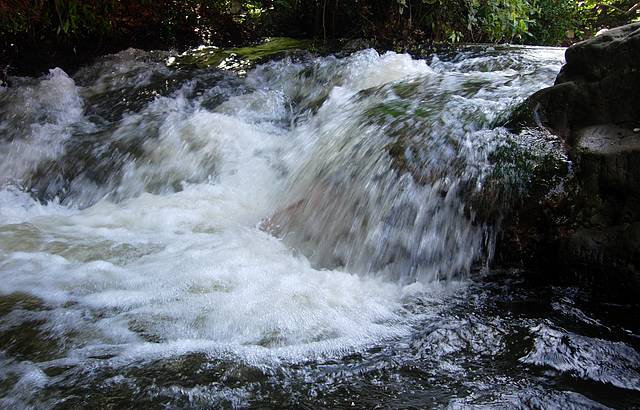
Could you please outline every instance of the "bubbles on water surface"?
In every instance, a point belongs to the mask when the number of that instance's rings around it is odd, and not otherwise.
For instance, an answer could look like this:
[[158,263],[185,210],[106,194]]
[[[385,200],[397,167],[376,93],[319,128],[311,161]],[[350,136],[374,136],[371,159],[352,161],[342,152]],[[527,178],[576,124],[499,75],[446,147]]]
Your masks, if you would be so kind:
[[[0,154],[3,166],[0,196],[0,392],[3,407],[89,406],[93,404],[188,407],[304,406],[353,407],[393,406],[544,405],[557,401],[584,408],[596,403],[583,389],[556,386],[546,381],[524,381],[537,365],[626,390],[638,389],[629,381],[638,369],[623,362],[638,353],[629,341],[607,342],[547,327],[534,318],[490,309],[502,293],[456,281],[430,283],[431,279],[462,278],[486,250],[490,229],[470,214],[466,194],[478,190],[491,166],[487,157],[505,133],[492,131],[492,120],[526,95],[552,81],[561,61],[561,50],[524,48],[486,56],[470,53],[428,62],[403,55],[366,50],[347,58],[285,59],[259,66],[243,79],[214,70],[179,70],[163,65],[167,55],[130,50],[104,59],[71,77],[57,69],[41,79],[16,79],[0,96],[2,108],[22,100],[26,109],[9,108],[0,114]],[[585,354],[569,357],[557,342],[567,336]],[[583,371],[585,366],[598,366],[607,356],[616,361],[602,373]],[[258,229],[268,219],[277,237]],[[504,389],[488,395],[487,390],[500,383]]]

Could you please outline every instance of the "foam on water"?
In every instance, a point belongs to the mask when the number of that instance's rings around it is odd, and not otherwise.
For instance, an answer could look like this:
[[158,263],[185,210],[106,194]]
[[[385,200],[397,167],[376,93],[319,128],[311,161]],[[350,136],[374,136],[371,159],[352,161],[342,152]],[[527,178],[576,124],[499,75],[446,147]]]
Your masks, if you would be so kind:
[[[312,269],[305,257],[257,227],[260,220],[272,214],[272,199],[280,185],[282,148],[290,144],[290,132],[277,123],[288,111],[281,91],[264,89],[228,99],[213,112],[201,108],[181,90],[168,97],[158,97],[139,113],[125,113],[111,131],[113,140],[124,140],[134,133],[155,133],[139,143],[139,160],[124,161],[118,180],[105,199],[98,199],[102,187],[82,175],[71,183],[77,194],[66,200],[66,208],[54,203],[41,205],[12,188],[2,190],[2,231],[1,294],[33,294],[47,306],[45,330],[67,346],[65,355],[87,357],[105,349],[121,357],[155,355],[168,351],[228,351],[241,356],[307,358],[316,354],[335,354],[408,332],[401,315],[401,286],[347,272]],[[82,104],[72,80],[58,69],[40,81],[34,94],[53,104],[49,83],[63,90],[69,101],[48,111],[55,126],[46,136],[59,144],[67,138],[66,125],[82,120]],[[353,91],[429,70],[426,64],[398,54],[380,57],[370,51],[350,64],[368,70],[369,75],[345,80],[354,83]],[[85,95],[117,87],[118,72],[104,72],[82,90]],[[60,154],[57,147],[49,147],[41,162]],[[92,204],[84,209],[74,209],[74,204]],[[138,73],[136,83],[147,78]],[[139,63],[128,68],[140,71]],[[345,71],[353,75],[353,66]]]
[[83,102],[74,81],[60,68],[51,69],[48,75],[37,81],[26,79],[0,94],[0,155],[3,160],[0,164],[0,184],[21,183],[42,160],[56,158],[63,151],[63,143],[71,134],[71,125],[82,121],[83,113]]
[[148,352],[153,355],[167,351],[228,351],[250,355],[306,357],[311,353],[335,352],[356,347],[381,338],[394,337],[406,332],[399,315],[401,289],[396,285],[343,272],[313,270],[303,256],[293,254],[283,243],[254,227],[260,216],[259,202],[240,197],[234,187],[224,188],[213,185],[187,187],[181,192],[166,196],[147,194],[119,203],[101,202],[85,210],[61,213],[55,205],[43,208],[35,205],[2,229],[3,242],[0,293],[5,294],[31,293],[52,308],[46,319],[61,340],[73,336],[73,345],[83,346],[81,355],[95,355],[89,346],[99,340],[96,349],[104,349],[104,343],[117,347],[114,351],[128,354]]
[[[82,69],[73,79],[57,68],[40,79],[17,79],[0,96],[0,337],[7,349],[0,353],[2,406],[55,406],[56,400],[33,393],[76,383],[86,377],[93,391],[136,387],[136,369],[152,369],[198,353],[231,372],[243,363],[273,384],[289,389],[288,377],[310,377],[303,365],[315,360],[324,364],[380,345],[403,354],[379,365],[394,368],[412,360],[439,361],[438,371],[459,376],[465,369],[449,358],[469,350],[479,355],[498,355],[507,348],[502,321],[450,317],[447,298],[465,288],[463,282],[473,263],[486,256],[491,227],[470,217],[466,193],[478,191],[490,166],[488,155],[506,131],[492,131],[492,120],[534,90],[551,81],[561,62],[561,50],[518,49],[508,54],[447,60],[417,60],[405,55],[365,50],[347,58],[326,57],[300,61],[286,59],[259,66],[244,79],[213,70],[179,71],[163,65],[164,55],[129,50]],[[182,405],[249,405],[252,386],[149,386],[151,397],[189,397]],[[547,331],[523,362],[547,363],[557,337]],[[404,170],[388,152],[394,137],[406,142]],[[586,398],[570,396],[567,402],[590,403]],[[550,365],[571,372],[579,365]],[[343,373],[358,376],[357,366]],[[192,371],[205,365],[194,359]],[[330,377],[318,376],[330,387]]]
[[[312,169],[352,151],[335,149],[345,135],[357,135],[360,108],[376,103],[363,100],[357,93],[392,83],[416,79],[429,84],[436,73],[425,61],[390,52],[382,55],[368,49],[342,61],[331,57],[311,63],[311,77],[307,64],[284,61],[257,68],[246,80],[253,89],[224,101],[212,111],[199,105],[203,98],[193,97],[190,82],[169,95],[156,97],[139,112],[123,112],[118,122],[94,124],[83,116],[83,99],[126,87],[146,87],[154,75],[169,74],[152,59],[129,50],[78,73],[81,89],[59,68],[37,81],[19,87],[3,100],[22,98],[28,107],[25,120],[33,125],[4,140],[4,175],[17,182],[39,167],[40,190],[64,196],[65,208],[54,202],[42,206],[11,187],[2,191],[3,238],[0,291],[4,294],[32,294],[52,307],[48,321],[61,339],[74,338],[68,345],[90,351],[92,344],[122,346],[115,351],[162,350],[162,346],[229,346],[225,350],[265,352],[294,356],[298,353],[341,351],[407,332],[401,306],[402,286],[385,280],[390,276],[357,275],[380,267],[371,263],[368,269],[336,265],[330,270],[317,270],[294,248],[258,229],[259,222],[297,198],[287,193],[292,179],[294,189],[315,190]],[[92,132],[92,127],[104,136],[82,150],[82,161],[94,161],[104,175],[97,175],[90,164],[56,178],[59,166],[45,165],[60,156],[74,126],[78,132]],[[429,202],[430,189],[423,194],[408,181],[400,184],[407,193],[367,185],[380,201],[396,196],[412,203]],[[321,105],[313,117],[291,128],[292,102],[302,105],[318,97]],[[437,267],[440,271],[469,268],[469,261],[476,257],[479,247],[460,263]],[[379,227],[364,235],[377,246],[387,240]],[[81,134],[70,140],[68,147],[85,146]],[[452,223],[454,232],[466,232],[446,215],[441,223]],[[58,324],[60,309],[75,320]],[[5,131],[17,114],[3,114]],[[424,241],[418,252],[429,253],[432,245]],[[324,87],[325,91],[306,97],[302,94]],[[367,173],[367,158],[356,159]],[[362,260],[372,254],[356,249]],[[457,224],[468,224],[460,215]],[[315,211],[305,217],[317,218]],[[437,229],[429,235],[443,234]]]
[[640,353],[624,343],[596,339],[552,328],[546,325],[539,325],[532,328],[532,333],[536,336],[534,349],[520,360],[526,363],[549,366],[557,370],[575,375],[576,377],[609,383],[618,387],[640,391]]

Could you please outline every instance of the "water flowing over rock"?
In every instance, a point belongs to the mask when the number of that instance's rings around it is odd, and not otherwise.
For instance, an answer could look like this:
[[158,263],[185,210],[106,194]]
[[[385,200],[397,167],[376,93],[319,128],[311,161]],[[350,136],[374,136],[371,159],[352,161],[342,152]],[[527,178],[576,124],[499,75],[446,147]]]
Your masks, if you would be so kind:
[[[559,137],[539,129],[513,133],[499,125],[519,102],[554,79],[562,63],[562,49],[533,47],[476,47],[425,59],[367,49],[344,57],[298,53],[250,67],[208,66],[209,49],[191,51],[203,64],[175,64],[179,56],[131,49],[106,57],[70,76],[58,68],[39,78],[10,78],[11,86],[0,90],[0,408],[114,407],[168,408],[325,407],[330,408],[419,407],[620,407],[638,405],[637,318],[624,306],[592,306],[580,290],[542,286],[534,289],[519,276],[487,268],[501,224],[511,209],[534,209],[533,196],[561,200],[573,166]],[[608,174],[612,181],[626,181],[624,175]]]

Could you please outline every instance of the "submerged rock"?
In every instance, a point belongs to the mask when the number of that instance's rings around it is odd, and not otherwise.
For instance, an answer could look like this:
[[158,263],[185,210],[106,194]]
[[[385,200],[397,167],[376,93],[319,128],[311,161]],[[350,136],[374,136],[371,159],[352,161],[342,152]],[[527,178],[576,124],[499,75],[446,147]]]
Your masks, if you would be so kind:
[[[547,204],[544,210],[523,208],[507,221],[502,243],[498,250],[499,261],[504,264],[526,263],[535,264],[554,274],[560,272],[562,277],[576,279],[591,286],[596,292],[633,296],[640,293],[640,133],[636,132],[640,119],[640,22],[610,30],[603,34],[570,47],[566,52],[566,63],[556,80],[555,85],[535,93],[517,110],[508,125],[516,130],[538,127],[550,130],[564,139],[575,169],[566,187],[566,200],[556,204]],[[531,224],[532,216],[543,213],[562,223],[555,224],[548,220],[543,224]]]

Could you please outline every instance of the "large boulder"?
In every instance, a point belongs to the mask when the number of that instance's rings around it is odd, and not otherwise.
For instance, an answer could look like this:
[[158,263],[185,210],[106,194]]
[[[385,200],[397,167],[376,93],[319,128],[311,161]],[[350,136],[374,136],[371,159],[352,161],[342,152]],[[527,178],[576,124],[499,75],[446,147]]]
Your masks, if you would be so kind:
[[615,123],[637,123],[640,119],[640,32],[640,22],[610,30],[594,38],[578,43],[567,49],[565,56],[566,63],[557,78],[554,86],[538,91],[527,100],[512,121],[511,125],[516,127],[541,125],[551,129],[571,141],[572,133],[582,127],[600,124]]
[[578,280],[606,296],[623,294],[632,297],[640,294],[640,22],[610,30],[594,38],[577,44],[566,50],[566,63],[553,86],[535,93],[516,112],[509,125],[516,129],[544,128],[563,138],[573,165],[572,175],[564,186],[565,200],[548,203],[546,195],[533,198],[541,206],[536,209],[528,208],[517,210],[506,223],[497,261],[505,265],[520,263],[538,265],[554,275]]
[[599,81],[609,76],[636,72],[640,61],[640,23],[634,23],[606,31],[591,39],[578,43],[567,49],[565,56],[567,64],[562,69],[556,80],[556,84],[579,80],[588,81]]

